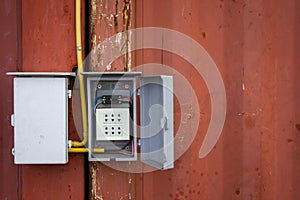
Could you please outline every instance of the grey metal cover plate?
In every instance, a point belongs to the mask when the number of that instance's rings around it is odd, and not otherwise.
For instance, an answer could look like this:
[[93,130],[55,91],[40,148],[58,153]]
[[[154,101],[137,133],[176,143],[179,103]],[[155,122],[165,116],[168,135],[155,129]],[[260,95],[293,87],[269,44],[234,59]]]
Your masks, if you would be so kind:
[[[133,135],[132,133],[134,144],[134,155],[132,156],[124,155],[112,152],[112,153],[107,152],[103,153],[93,153],[92,149],[95,147],[93,142],[97,139],[94,136],[96,124],[93,124],[94,119],[93,101],[95,100],[91,97],[95,94],[95,90],[96,84],[100,81],[112,81],[116,82],[121,81],[127,81],[132,82],[132,90],[136,89],[136,76],[140,74],[140,72],[117,72],[113,73],[105,72],[104,73],[98,72],[81,72],[85,77],[87,88],[87,96],[88,118],[88,146],[89,150],[88,157],[89,161],[113,161],[111,160],[120,161],[136,161],[137,159],[137,145],[137,133],[135,125],[132,126]],[[136,124],[136,95],[133,95],[132,99],[133,105],[133,125]],[[111,145],[115,145],[112,142]],[[103,146],[98,146],[101,147]]]
[[174,136],[173,123],[173,80],[172,76],[148,76],[140,77],[140,109],[141,113],[140,117],[141,129],[141,161],[158,169],[169,169],[174,167],[174,144],[173,140]]
[[63,77],[72,76],[76,76],[76,73],[72,72],[8,72],[5,74],[11,76],[28,77]]
[[141,74],[141,72],[136,72],[132,71],[134,72],[82,72],[80,73],[86,77],[131,77],[140,76]]
[[15,153],[14,160],[16,164],[63,164],[68,162],[67,144],[68,138],[68,127],[67,114],[68,110],[67,103],[67,87],[68,81],[66,77],[58,78],[30,78],[18,77],[14,79],[14,145]]

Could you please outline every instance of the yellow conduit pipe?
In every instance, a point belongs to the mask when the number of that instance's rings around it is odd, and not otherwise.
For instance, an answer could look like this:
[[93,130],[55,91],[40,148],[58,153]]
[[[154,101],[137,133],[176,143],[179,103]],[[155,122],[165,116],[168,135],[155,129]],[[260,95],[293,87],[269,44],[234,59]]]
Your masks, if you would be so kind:
[[82,53],[81,31],[81,0],[76,0],[76,48],[77,58],[78,72],[79,86],[80,92],[81,108],[82,114],[83,134],[83,140],[81,141],[72,141],[72,147],[81,147],[86,145],[87,141],[87,129],[88,131],[87,122],[87,117],[86,100],[85,93],[84,80],[83,75],[80,73],[83,72]]
[[[70,153],[86,153],[88,152],[88,148],[69,148],[68,151]],[[104,148],[94,148],[93,151],[95,153],[104,153]]]
[[[81,30],[81,0],[76,0],[76,50],[77,56],[78,72],[77,70],[79,82],[80,95],[81,105],[82,114],[83,134],[83,140],[81,141],[72,141],[70,146],[78,148],[68,148],[68,152],[73,153],[87,153],[88,149],[83,147],[86,145],[87,141],[88,133],[87,135],[88,126],[87,117],[86,100],[85,93],[84,78],[81,72],[83,72],[82,53],[81,31]],[[104,152],[104,148],[95,148],[94,147],[93,152],[98,153],[102,153]],[[80,148],[77,147],[81,147],[83,148]]]

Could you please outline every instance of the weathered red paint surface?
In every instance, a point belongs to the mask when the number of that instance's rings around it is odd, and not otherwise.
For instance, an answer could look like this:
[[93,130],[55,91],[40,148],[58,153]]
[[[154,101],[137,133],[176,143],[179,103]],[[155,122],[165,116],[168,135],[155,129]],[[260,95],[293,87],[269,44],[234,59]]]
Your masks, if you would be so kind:
[[[22,33],[23,55],[23,71],[55,71],[70,72],[73,66],[76,66],[75,35],[75,3],[73,0],[63,1],[45,1],[31,0],[22,2]],[[22,199],[84,199],[85,181],[84,175],[85,165],[84,155],[80,154],[69,154],[69,162],[65,165],[22,165]],[[70,118],[69,125],[70,139],[78,139],[72,118]]]
[[[285,2],[279,1],[185,1],[143,1],[140,9],[142,22],[141,26],[159,26],[173,29],[183,32],[199,42],[210,54],[218,66],[224,80],[227,96],[227,118],[222,135],[214,150],[203,160],[198,159],[198,151],[209,122],[209,101],[205,100],[208,92],[203,87],[203,82],[199,82],[190,74],[189,79],[195,90],[199,90],[200,106],[205,115],[201,115],[201,124],[196,139],[189,149],[175,164],[175,169],[168,172],[157,172],[143,175],[143,199],[285,199],[298,199],[300,195],[296,188],[299,184],[299,177],[297,173],[300,167],[299,158],[299,116],[298,112],[299,98],[298,78],[300,71],[299,60],[296,55],[299,50],[299,41],[297,34],[300,28],[299,23],[299,3],[292,1]],[[187,64],[182,65],[174,55],[170,60],[164,59],[169,66],[176,66],[187,74],[191,71]],[[156,58],[144,56],[143,63]]]
[[[151,62],[162,62],[177,69],[189,80],[197,94],[201,111],[201,121],[197,136],[189,149],[175,163],[175,168],[168,171],[160,171],[144,174],[130,174],[115,171],[101,164],[95,165],[97,189],[97,194],[105,199],[129,199],[129,194],[132,199],[204,199],[247,199],[251,200],[260,199],[268,200],[299,199],[300,169],[300,115],[298,111],[300,106],[300,79],[300,60],[297,55],[300,50],[300,41],[298,37],[300,30],[300,3],[296,0],[285,1],[275,0],[244,1],[240,0],[193,0],[189,1],[179,0],[167,1],[151,0],[135,1],[136,27],[157,26],[177,30],[193,38],[203,46],[215,61],[222,75],[225,85],[227,97],[227,116],[222,136],[213,150],[206,158],[199,160],[198,153],[210,120],[210,104],[209,95],[202,77],[196,76],[192,66],[179,57],[163,51],[163,62],[161,51],[144,50],[137,53],[136,64]],[[69,71],[76,62],[74,47],[75,42],[74,21],[74,1],[44,1],[30,0],[23,3],[23,36],[23,71]],[[13,132],[6,120],[12,111],[11,92],[9,96],[3,89],[12,88],[11,78],[1,80],[1,143],[1,158],[5,164],[0,166],[1,172],[1,180],[10,180],[10,186],[1,181],[0,197],[17,198],[18,185],[22,184],[22,198],[27,199],[84,199],[84,157],[80,155],[72,155],[68,165],[50,166],[22,166],[22,183],[18,182],[17,167],[13,165],[10,150],[12,146],[12,137],[3,137],[4,131]],[[3,69],[9,71],[17,70],[16,63],[3,56],[6,54],[13,59],[17,56],[16,47],[12,47],[18,35],[9,35],[10,41],[5,36],[5,29],[1,29],[1,44],[13,51],[1,51],[1,63],[8,63]],[[2,18],[1,23],[10,30],[17,30],[14,23],[7,24]],[[183,114],[175,110],[175,120]],[[75,133],[74,126],[70,125],[71,132]],[[175,103],[175,108],[180,108],[179,103]],[[7,6],[7,0],[0,4]],[[178,119],[174,126],[178,127]],[[6,12],[0,12],[4,16]],[[189,134],[188,128],[185,134]]]
[[[89,69],[91,71],[98,71],[104,68],[108,71],[123,71],[130,68],[131,65],[134,65],[134,61],[133,54],[130,60],[128,55],[121,57],[112,63],[110,68],[100,64],[107,58],[101,56],[101,49],[96,46],[107,38],[125,30],[135,27],[135,5],[134,1],[130,1],[130,7],[126,7],[125,1],[113,1],[91,0],[92,4],[90,10],[91,16],[89,25],[94,28],[90,29],[90,44],[92,51],[97,53],[91,54],[91,65]],[[137,199],[138,194],[142,192],[139,188],[139,177],[141,176],[131,173],[125,173],[110,168],[100,162],[91,162],[89,166],[90,168],[90,199]],[[120,46],[113,44],[118,48],[126,44],[121,41]],[[126,15],[130,9],[131,11],[131,15]]]
[[20,18],[20,13],[21,6],[20,1],[13,1],[5,0],[0,2],[0,42],[1,46],[0,51],[0,96],[1,100],[0,115],[0,199],[18,199],[20,194],[19,167],[13,164],[13,158],[11,152],[13,145],[13,129],[10,124],[10,115],[13,113],[12,78],[6,76],[6,71],[15,71],[19,70],[21,66],[20,43]]

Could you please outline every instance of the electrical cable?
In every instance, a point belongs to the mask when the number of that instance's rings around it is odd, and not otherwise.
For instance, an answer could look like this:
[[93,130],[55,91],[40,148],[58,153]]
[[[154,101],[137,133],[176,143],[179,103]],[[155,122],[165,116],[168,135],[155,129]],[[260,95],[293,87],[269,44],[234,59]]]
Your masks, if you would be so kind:
[[99,102],[95,104],[94,109],[94,114],[96,114],[96,110],[99,105],[102,104],[102,100],[99,101]]
[[99,102],[97,101],[103,97],[104,96],[100,96],[96,97],[94,101],[94,105],[96,105],[97,102]]

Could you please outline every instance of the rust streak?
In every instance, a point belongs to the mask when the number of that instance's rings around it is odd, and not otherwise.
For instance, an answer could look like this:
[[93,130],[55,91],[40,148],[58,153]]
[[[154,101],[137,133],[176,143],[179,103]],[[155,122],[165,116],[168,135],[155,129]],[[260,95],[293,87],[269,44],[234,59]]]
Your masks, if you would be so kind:
[[117,21],[118,13],[118,6],[119,0],[116,0],[115,4],[115,8],[114,21],[114,27],[116,32],[118,32],[118,19]]
[[128,31],[130,27],[131,13],[131,0],[124,0],[123,15],[123,30],[125,33],[125,41],[123,46],[125,47],[126,52],[124,58],[125,56],[125,62],[124,71],[131,71],[131,64],[130,41],[129,36],[130,36]]
[[91,199],[94,200],[103,200],[102,194],[100,197],[97,193],[97,165],[94,161],[92,164],[92,167],[90,167],[91,184]]

